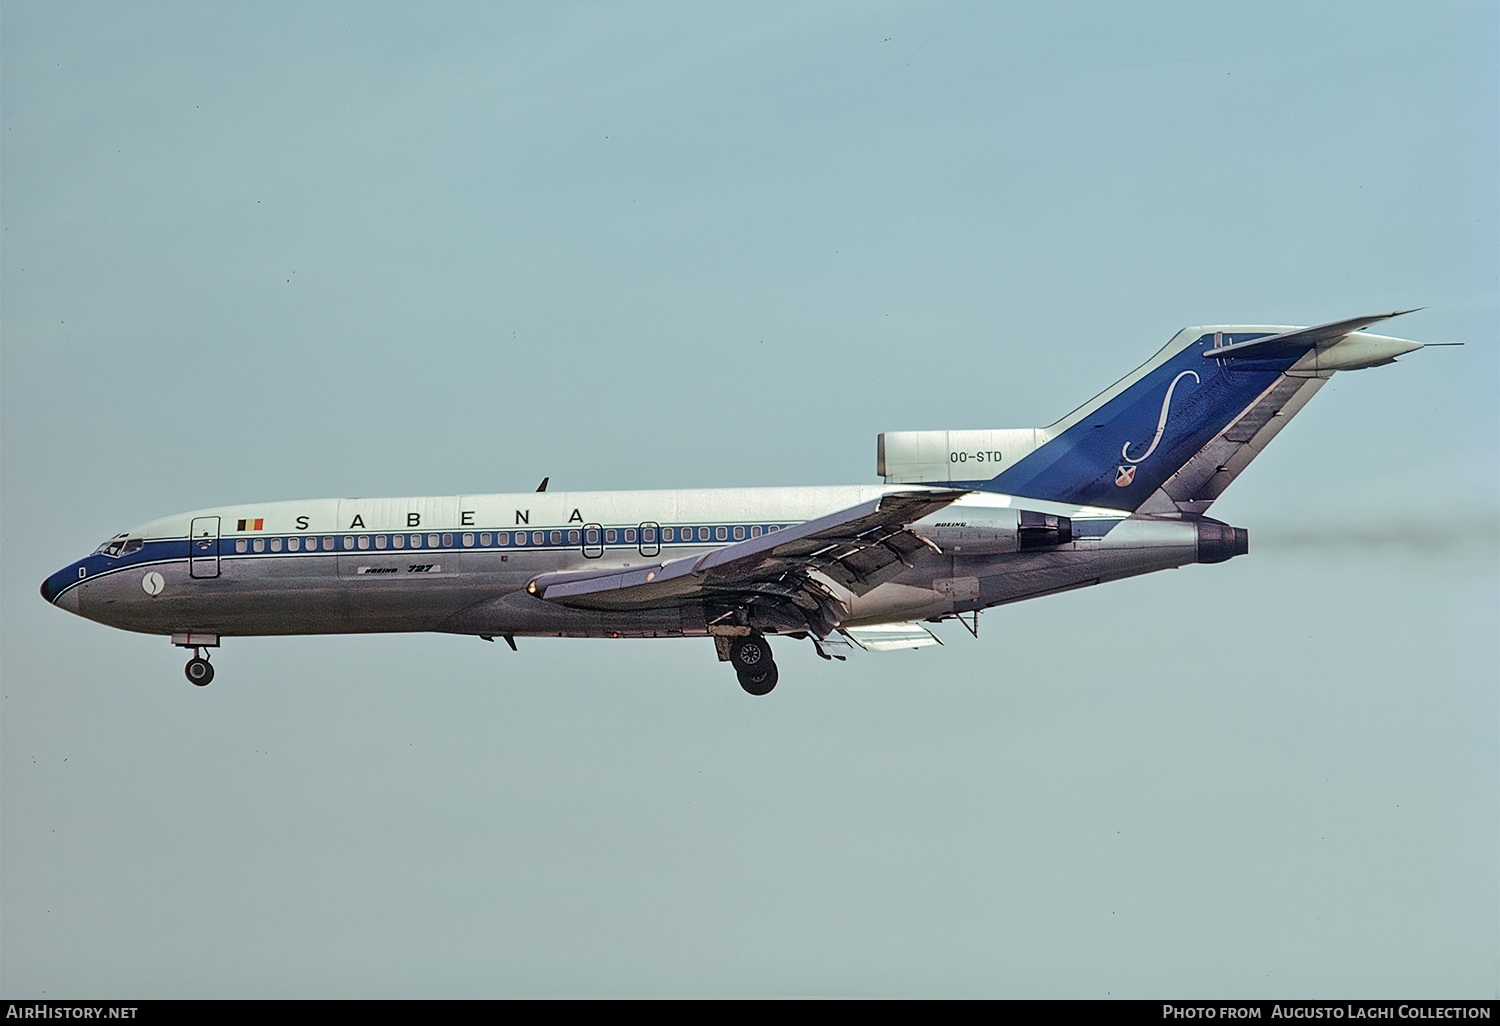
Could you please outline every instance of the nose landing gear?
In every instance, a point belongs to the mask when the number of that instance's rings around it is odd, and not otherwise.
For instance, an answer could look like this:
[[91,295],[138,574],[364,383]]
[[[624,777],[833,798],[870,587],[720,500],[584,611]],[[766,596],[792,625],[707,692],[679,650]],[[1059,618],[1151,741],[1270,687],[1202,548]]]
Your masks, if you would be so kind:
[[193,652],[193,658],[189,660],[184,669],[185,676],[193,684],[200,687],[208,685],[214,677],[214,671],[208,660],[206,650],[219,646],[219,638],[218,634],[196,633],[176,633],[171,636],[172,645],[182,648],[190,648]]
[[208,659],[199,654],[201,649],[194,648],[194,657],[188,661],[185,667],[185,675],[190,682],[197,686],[206,686],[213,680],[214,671]]
[[740,685],[749,694],[759,696],[767,694],[775,687],[779,676],[769,645],[763,636],[755,634],[734,639],[729,652],[730,660],[736,671]]

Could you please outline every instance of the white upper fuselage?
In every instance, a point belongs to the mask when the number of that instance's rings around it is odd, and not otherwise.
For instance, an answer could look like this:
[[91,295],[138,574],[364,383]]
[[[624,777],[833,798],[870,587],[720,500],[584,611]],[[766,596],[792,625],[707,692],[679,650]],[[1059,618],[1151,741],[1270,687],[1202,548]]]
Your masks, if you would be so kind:
[[[618,491],[534,492],[404,498],[357,498],[280,501],[217,507],[171,515],[144,524],[127,534],[149,540],[187,538],[192,520],[214,515],[221,519],[221,535],[225,540],[319,535],[386,536],[414,532],[503,532],[581,529],[586,523],[624,530],[646,522],[678,530],[690,526],[703,547],[733,539],[734,526],[789,526],[843,509],[881,495],[912,490],[910,484],[758,488]],[[959,500],[937,519],[954,519],[948,515],[962,508],[968,516],[982,518],[986,509],[1009,509],[1019,500],[1028,508],[1075,517],[1124,518],[1125,511],[1062,504],[976,491]],[[238,528],[240,520],[262,521],[260,528]],[[699,540],[697,531],[708,528],[711,536]],[[726,527],[728,538],[719,538],[713,532]]]

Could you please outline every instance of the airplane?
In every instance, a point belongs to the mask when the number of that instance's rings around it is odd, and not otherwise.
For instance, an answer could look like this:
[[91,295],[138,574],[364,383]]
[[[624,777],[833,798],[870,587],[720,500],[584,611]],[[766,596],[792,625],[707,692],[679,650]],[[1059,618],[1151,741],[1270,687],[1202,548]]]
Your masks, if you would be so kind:
[[810,640],[821,657],[844,660],[843,651],[912,648],[942,643],[927,625],[957,618],[977,638],[980,610],[1192,563],[1218,563],[1248,553],[1248,531],[1205,516],[1214,501],[1334,373],[1387,364],[1424,344],[1362,331],[1409,309],[1311,327],[1203,326],[1182,329],[1147,362],[1054,424],[1040,429],[889,431],[877,437],[879,485],[616,492],[546,491],[438,497],[278,501],[212,508],[168,516],[119,534],[43,581],[42,598],[62,609],[119,629],[169,636],[173,645],[194,650],[184,674],[201,687],[215,676],[207,654],[227,637],[425,631],[502,638],[515,650],[515,637],[707,637],[750,695],[767,695],[780,678],[767,638]]

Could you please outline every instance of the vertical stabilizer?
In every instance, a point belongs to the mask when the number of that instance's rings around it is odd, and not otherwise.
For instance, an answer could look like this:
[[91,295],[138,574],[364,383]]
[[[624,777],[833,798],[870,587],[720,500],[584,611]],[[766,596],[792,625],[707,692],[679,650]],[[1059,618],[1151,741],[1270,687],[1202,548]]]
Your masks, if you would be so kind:
[[[1368,334],[1359,329],[1407,310],[1307,328],[1263,326],[1207,326],[1184,329],[1148,362],[1052,426],[1031,431],[1035,447],[1011,446],[1015,458],[1001,458],[1003,469],[991,477],[961,477],[965,465],[953,454],[943,483],[1040,499],[1166,515],[1200,515],[1335,371],[1380,365],[1422,346],[1418,343]],[[942,461],[924,454],[919,471]],[[983,433],[949,432],[959,437]],[[992,432],[998,439],[1014,432]]]

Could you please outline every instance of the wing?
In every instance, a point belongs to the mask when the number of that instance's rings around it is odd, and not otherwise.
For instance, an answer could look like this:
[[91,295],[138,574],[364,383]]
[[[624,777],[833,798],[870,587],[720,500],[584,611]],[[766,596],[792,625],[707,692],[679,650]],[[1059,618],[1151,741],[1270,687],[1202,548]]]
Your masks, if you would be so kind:
[[845,611],[830,589],[813,575],[819,575],[861,595],[910,564],[909,556],[928,545],[908,529],[911,524],[952,503],[966,492],[948,488],[890,493],[834,514],[705,553],[647,566],[591,572],[545,574],[533,580],[526,590],[542,599],[570,607],[603,610],[647,609],[700,601],[723,606],[725,613],[748,612],[761,629],[780,630],[810,629],[822,637],[833,631]]

